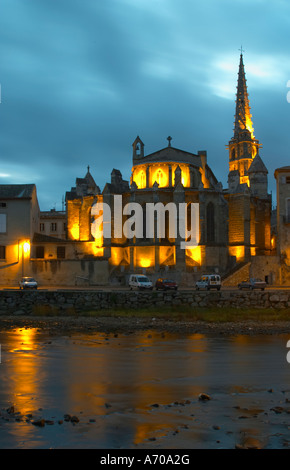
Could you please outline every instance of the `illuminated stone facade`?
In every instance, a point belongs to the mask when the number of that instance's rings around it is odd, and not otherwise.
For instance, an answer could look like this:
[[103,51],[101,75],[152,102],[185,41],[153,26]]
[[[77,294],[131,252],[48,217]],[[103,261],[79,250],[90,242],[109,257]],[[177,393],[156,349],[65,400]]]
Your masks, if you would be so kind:
[[229,153],[229,165],[228,188],[225,194],[228,203],[229,217],[229,255],[235,257],[238,262],[250,261],[251,256],[262,255],[267,255],[271,253],[271,196],[268,192],[267,170],[259,154],[260,145],[259,141],[255,139],[246,81],[242,53],[240,57],[236,102],[236,110],[234,128],[234,135],[228,145]]
[[[133,272],[145,272],[149,274],[176,276],[180,278],[187,273],[216,272],[225,274],[238,264],[249,261],[253,256],[269,254],[271,249],[270,219],[271,215],[271,198],[267,191],[267,170],[259,154],[260,142],[255,139],[242,55],[240,59],[237,93],[234,135],[229,144],[229,166],[228,189],[223,189],[208,164],[206,151],[191,153],[172,146],[172,138],[168,137],[168,144],[162,149],[148,155],[145,154],[145,145],[138,135],[133,143],[132,166],[130,182],[124,181],[119,170],[114,169],[111,174],[111,182],[107,183],[101,194],[89,171],[84,179],[77,179],[76,186],[66,197],[67,213],[67,238],[78,243],[83,242],[82,255],[108,259],[111,280],[124,278],[126,274]],[[146,204],[186,204],[197,203],[199,207],[199,235],[198,246],[188,249],[182,249],[180,237],[171,238],[167,232],[161,240],[156,233],[150,238],[146,237],[144,225],[142,236],[127,239],[123,232],[116,237],[114,228],[115,215],[114,196],[122,196],[122,204],[118,211],[121,215],[123,225],[129,217],[123,214],[123,208],[129,203],[138,203],[145,211]],[[96,202],[108,204],[111,209],[111,238],[92,239],[91,231],[92,216],[91,209]]]

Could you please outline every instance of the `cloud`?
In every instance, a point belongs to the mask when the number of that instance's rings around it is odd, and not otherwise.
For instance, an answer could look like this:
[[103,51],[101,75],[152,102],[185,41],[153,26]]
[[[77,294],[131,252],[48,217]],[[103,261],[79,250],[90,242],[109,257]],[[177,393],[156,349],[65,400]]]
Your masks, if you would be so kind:
[[[260,1],[242,2],[207,0],[203,2],[164,0],[108,0],[104,1],[84,0],[0,0],[0,25],[2,101],[0,105],[0,152],[1,174],[9,175],[1,178],[7,182],[37,182],[41,209],[45,210],[57,200],[60,206],[63,193],[74,185],[76,176],[84,176],[89,163],[97,183],[102,188],[109,179],[112,168],[119,168],[126,179],[130,178],[132,151],[131,144],[138,133],[144,141],[146,154],[168,145],[165,137],[172,134],[174,146],[193,152],[204,148],[208,150],[210,165],[217,176],[226,186],[228,167],[228,157],[225,146],[232,136],[240,43],[245,50],[244,59],[255,128],[268,160],[264,162],[271,168],[272,158],[278,147],[282,167],[283,158],[288,158],[289,138],[285,129],[289,126],[290,106],[286,99],[286,84],[290,78],[288,45],[289,9],[287,2]],[[269,138],[269,127],[274,138]],[[283,123],[276,117],[282,115]]]

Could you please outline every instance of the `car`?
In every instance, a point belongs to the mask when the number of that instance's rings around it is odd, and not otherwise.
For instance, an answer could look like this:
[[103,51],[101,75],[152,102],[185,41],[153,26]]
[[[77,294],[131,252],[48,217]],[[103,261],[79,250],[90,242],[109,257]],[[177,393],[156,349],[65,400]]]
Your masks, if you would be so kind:
[[130,275],[129,282],[129,286],[132,291],[133,288],[137,288],[140,290],[144,289],[148,289],[152,290],[153,289],[153,285],[152,283],[146,275],[141,275],[135,274],[137,275]]
[[37,289],[38,285],[37,281],[34,278],[30,277],[22,277],[19,283],[20,289]]
[[243,289],[252,289],[250,290],[259,289],[263,290],[265,289],[267,285],[265,281],[263,281],[260,279],[251,278],[251,279],[243,281],[237,285],[240,290]]
[[177,282],[173,281],[174,280],[158,278],[155,284],[156,291],[157,290],[161,289],[166,290],[172,289],[177,290],[178,288]]
[[220,290],[221,288],[221,279],[220,275],[215,274],[212,274],[208,275],[203,275],[200,280],[197,281],[195,285],[196,289],[197,290],[201,289],[205,289],[209,290],[213,288]]

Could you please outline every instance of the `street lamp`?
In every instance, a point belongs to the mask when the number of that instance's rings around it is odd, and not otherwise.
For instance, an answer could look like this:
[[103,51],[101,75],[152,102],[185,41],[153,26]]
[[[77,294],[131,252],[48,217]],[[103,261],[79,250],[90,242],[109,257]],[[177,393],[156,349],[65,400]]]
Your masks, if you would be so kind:
[[24,275],[24,255],[25,253],[25,257],[28,257],[30,252],[30,243],[26,241],[25,241],[22,246],[22,278]]

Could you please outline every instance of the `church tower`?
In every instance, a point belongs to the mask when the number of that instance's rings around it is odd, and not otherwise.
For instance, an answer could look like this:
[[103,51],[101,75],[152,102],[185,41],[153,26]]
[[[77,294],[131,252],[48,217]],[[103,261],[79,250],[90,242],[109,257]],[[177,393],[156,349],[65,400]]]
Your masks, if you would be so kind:
[[234,127],[234,134],[228,145],[229,153],[229,182],[239,176],[239,184],[246,184],[250,187],[250,181],[248,171],[255,157],[259,152],[260,145],[258,140],[255,139],[248,93],[242,52],[241,51],[238,78],[236,101],[236,107]]
[[267,179],[268,171],[259,154],[260,144],[255,138],[243,60],[242,52],[240,56],[236,101],[236,107],[234,127],[234,134],[228,145],[229,153],[229,167],[227,199],[229,211],[229,227],[228,231],[229,243],[229,255],[236,258],[236,263],[250,261],[252,256],[268,254],[270,249],[271,196],[267,192],[268,183]]

